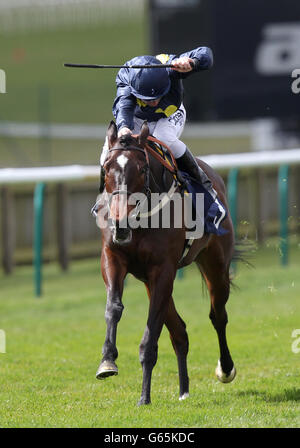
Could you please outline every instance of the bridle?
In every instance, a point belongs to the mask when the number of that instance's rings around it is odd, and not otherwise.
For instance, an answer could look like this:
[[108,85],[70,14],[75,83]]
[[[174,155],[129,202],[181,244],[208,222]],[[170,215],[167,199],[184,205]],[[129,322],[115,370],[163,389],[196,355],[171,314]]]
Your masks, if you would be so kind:
[[[140,214],[140,210],[143,209],[145,202],[149,200],[152,192],[150,186],[150,174],[152,174],[150,169],[149,152],[174,176],[174,180],[169,191],[167,195],[170,199],[173,195],[178,185],[177,178],[176,179],[177,171],[177,165],[174,157],[169,147],[162,142],[154,138],[155,137],[148,136],[148,140],[153,141],[165,147],[170,155],[173,163],[173,166],[169,163],[162,157],[147,143],[144,148],[134,145],[121,146],[109,148],[108,152],[119,151],[138,151],[144,154],[146,160],[146,164],[143,168],[145,174],[143,192],[145,192],[145,198],[142,202],[138,199],[137,205],[135,207],[135,215]],[[108,207],[110,210],[110,206],[113,196],[118,195],[125,195],[134,197],[134,193],[126,189],[118,189],[113,191],[108,199]],[[160,208],[155,207],[155,210],[154,210],[142,215],[145,217],[147,216],[150,217],[154,213],[158,212]],[[137,135],[132,135],[133,139],[137,137]],[[165,206],[166,201],[164,201],[162,206]],[[157,185],[153,176],[154,183]],[[137,192],[140,194],[141,192]]]
[[[150,184],[150,170],[149,153],[161,163],[170,173],[176,177],[178,173],[178,170],[176,160],[171,150],[167,145],[156,138],[152,137],[153,136],[148,136],[147,140],[154,142],[165,148],[172,160],[172,165],[168,162],[162,157],[146,142],[145,149],[135,145],[128,145],[124,147],[123,146],[114,148],[114,147],[109,149],[108,152],[119,150],[123,151],[132,150],[136,150],[141,152],[144,154],[147,163],[145,173],[145,186],[146,194],[150,194],[151,192],[149,184]],[[119,194],[116,192],[120,191],[122,195],[122,190],[117,190],[111,194]],[[132,135],[132,138],[137,138],[139,135]]]
[[[140,147],[133,145],[129,145],[125,147],[122,146],[114,148],[114,147],[108,150],[108,152],[118,151],[129,151],[133,150],[142,152],[144,155],[146,159],[146,164],[143,169],[145,174],[145,178],[144,185],[143,189],[146,195],[147,199],[150,198],[151,191],[150,186],[150,167],[149,156],[146,150]],[[133,193],[126,189],[127,190],[117,189],[119,190],[115,190],[111,193],[111,197],[115,195],[120,194],[133,195]]]

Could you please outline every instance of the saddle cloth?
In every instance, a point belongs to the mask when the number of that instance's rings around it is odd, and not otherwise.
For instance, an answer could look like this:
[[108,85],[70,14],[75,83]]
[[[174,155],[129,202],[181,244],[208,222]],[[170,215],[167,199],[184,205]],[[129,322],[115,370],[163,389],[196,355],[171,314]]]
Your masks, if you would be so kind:
[[[192,195],[193,211],[193,220],[197,220],[196,211],[196,194],[201,192],[204,196],[204,233],[212,233],[218,235],[222,235],[228,232],[222,228],[221,224],[227,216],[227,212],[225,207],[219,199],[219,197],[213,198],[209,192],[205,189],[203,185],[192,178],[188,173],[179,170],[179,176],[176,176],[179,184],[182,184],[182,180],[184,181],[184,185],[182,185],[185,191],[186,191]],[[150,144],[151,148],[155,150],[159,155],[173,167],[174,165],[171,157],[168,152],[165,152],[158,142],[152,141]]]
[[204,195],[204,233],[212,233],[218,235],[223,235],[227,233],[227,231],[221,225],[227,215],[226,209],[218,197],[214,199],[210,193],[204,188],[204,186],[192,178],[190,176],[187,172],[180,171],[181,176],[185,179],[185,187],[188,192],[192,195],[193,210],[194,214],[193,219],[195,220],[197,219],[196,212],[196,194],[200,193]]

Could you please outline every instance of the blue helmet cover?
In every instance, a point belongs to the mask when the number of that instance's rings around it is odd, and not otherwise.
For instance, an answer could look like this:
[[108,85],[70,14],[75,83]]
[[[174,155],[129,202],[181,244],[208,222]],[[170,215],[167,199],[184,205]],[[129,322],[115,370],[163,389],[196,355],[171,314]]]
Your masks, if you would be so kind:
[[[165,95],[169,91],[171,84],[169,76],[168,69],[164,68],[144,68],[140,69],[130,69],[130,86],[132,95],[143,100],[155,100]],[[131,60],[129,65],[145,65],[160,64],[161,62],[153,56],[139,56]]]

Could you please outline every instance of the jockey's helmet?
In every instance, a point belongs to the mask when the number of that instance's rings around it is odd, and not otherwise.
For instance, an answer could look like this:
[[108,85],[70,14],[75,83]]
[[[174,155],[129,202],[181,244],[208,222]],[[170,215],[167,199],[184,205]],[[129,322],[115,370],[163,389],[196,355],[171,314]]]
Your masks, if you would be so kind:
[[[142,100],[149,101],[158,99],[165,95],[170,89],[171,83],[168,72],[166,68],[143,68],[141,69],[136,69],[132,77],[130,84],[131,89],[131,93],[136,97]],[[154,57],[147,57],[146,65],[158,64],[161,62]]]

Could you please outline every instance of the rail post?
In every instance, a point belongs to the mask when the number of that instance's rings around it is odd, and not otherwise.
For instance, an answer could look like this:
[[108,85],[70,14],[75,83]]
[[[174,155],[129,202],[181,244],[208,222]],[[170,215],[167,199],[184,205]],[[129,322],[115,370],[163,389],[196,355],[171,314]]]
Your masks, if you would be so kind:
[[280,227],[279,231],[280,239],[279,247],[280,247],[281,264],[285,267],[288,263],[288,185],[289,165],[280,165],[278,172],[278,179],[279,201],[279,217]]
[[44,197],[45,183],[38,183],[35,188],[34,193],[34,275],[35,293],[36,297],[40,297],[42,294],[42,253],[43,231],[43,215]]
[[181,269],[177,270],[177,275],[176,275],[178,280],[182,280],[184,277],[184,272],[183,268],[179,268]]
[[229,208],[233,225],[234,231],[235,236],[237,232],[237,193],[238,179],[238,175],[239,171],[238,168],[233,168],[229,171],[228,178],[228,182],[227,186],[228,190],[228,200]]
[[[227,184],[228,196],[228,203],[229,209],[231,216],[232,222],[233,224],[234,234],[235,238],[237,234],[237,198],[238,176],[239,172],[238,168],[233,168],[229,171]],[[232,262],[231,266],[234,273],[236,270],[236,263]]]

